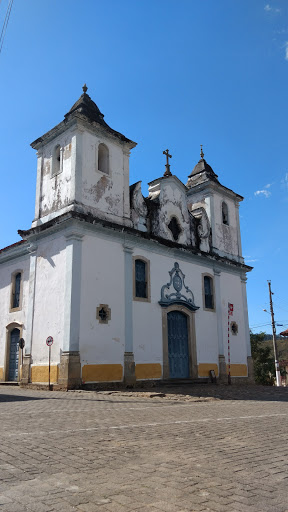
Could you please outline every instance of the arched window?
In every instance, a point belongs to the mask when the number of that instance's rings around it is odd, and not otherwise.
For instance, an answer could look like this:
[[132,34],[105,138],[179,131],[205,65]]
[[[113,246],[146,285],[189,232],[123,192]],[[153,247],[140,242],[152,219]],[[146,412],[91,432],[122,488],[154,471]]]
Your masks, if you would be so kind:
[[52,176],[56,175],[57,174],[61,171],[61,148],[59,144],[57,145],[56,145],[53,152],[52,171]]
[[145,258],[139,258],[135,257],[134,260],[134,300],[150,301],[150,277],[149,273],[150,262]]
[[212,277],[205,275],[204,276],[203,284],[204,290],[204,308],[206,309],[213,310],[214,308],[214,296],[213,285],[213,281]]
[[104,173],[109,174],[109,151],[106,145],[102,143],[98,145],[98,170]]
[[13,275],[12,276],[12,284],[11,305],[11,309],[13,309],[20,308],[21,304],[21,284],[22,276],[21,272],[18,272]]
[[222,223],[226,225],[229,225],[228,208],[227,204],[224,201],[222,204]]

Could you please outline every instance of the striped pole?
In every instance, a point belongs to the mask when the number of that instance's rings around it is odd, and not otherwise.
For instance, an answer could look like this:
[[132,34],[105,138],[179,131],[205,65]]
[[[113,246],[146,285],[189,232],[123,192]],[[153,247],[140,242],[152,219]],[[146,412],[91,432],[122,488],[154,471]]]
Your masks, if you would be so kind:
[[234,307],[233,304],[228,303],[228,383],[230,386],[231,382],[231,366],[230,349],[230,316],[232,316]]

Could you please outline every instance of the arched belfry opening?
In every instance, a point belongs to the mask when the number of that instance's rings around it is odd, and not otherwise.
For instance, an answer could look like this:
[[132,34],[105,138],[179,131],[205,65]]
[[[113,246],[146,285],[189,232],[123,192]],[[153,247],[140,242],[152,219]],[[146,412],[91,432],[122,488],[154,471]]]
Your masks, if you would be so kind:
[[223,201],[222,206],[222,223],[226,225],[229,225],[229,218],[228,211],[228,207],[225,201],[224,203]]
[[109,151],[106,145],[102,143],[98,145],[98,170],[104,173],[109,174]]

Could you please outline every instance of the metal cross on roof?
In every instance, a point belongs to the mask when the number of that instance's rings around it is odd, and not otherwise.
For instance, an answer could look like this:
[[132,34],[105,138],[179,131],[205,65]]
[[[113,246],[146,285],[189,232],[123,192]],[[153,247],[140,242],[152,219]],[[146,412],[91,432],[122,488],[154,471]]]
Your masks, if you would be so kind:
[[172,155],[169,154],[169,150],[167,148],[164,152],[163,150],[163,154],[166,155],[166,165],[165,163],[166,170],[164,174],[164,176],[172,176],[172,174],[170,170],[169,158],[172,158]]
[[201,143],[200,145],[201,149],[200,153],[201,159],[204,159],[203,145]]

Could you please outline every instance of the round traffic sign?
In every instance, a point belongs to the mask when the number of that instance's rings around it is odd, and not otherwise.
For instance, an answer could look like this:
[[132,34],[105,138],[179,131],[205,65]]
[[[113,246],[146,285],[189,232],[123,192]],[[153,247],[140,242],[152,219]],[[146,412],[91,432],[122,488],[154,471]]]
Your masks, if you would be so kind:
[[53,343],[53,338],[54,337],[50,336],[48,337],[47,337],[46,341],[46,345],[49,346],[51,346]]

